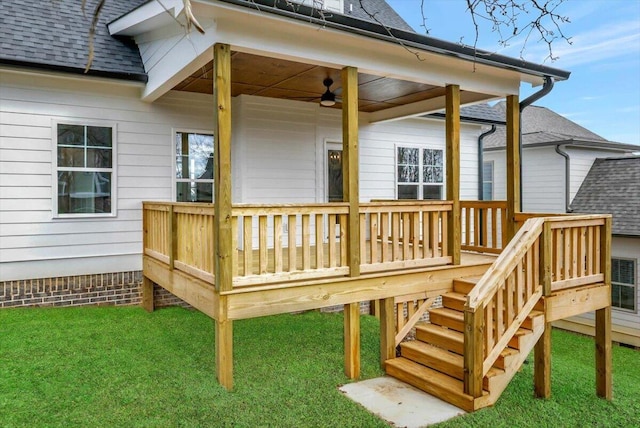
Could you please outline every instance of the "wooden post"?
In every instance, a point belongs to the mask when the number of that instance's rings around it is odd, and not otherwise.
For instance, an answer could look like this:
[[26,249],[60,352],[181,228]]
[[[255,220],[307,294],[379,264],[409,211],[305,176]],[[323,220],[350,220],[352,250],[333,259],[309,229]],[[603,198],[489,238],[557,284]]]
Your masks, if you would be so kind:
[[353,303],[344,305],[344,336],[345,358],[345,375],[352,379],[357,379],[360,375],[360,307],[359,303]]
[[380,299],[380,334],[381,366],[384,370],[386,360],[395,358],[396,354],[395,337],[395,311],[394,297]]
[[[611,331],[611,303],[609,302],[608,306],[602,309],[596,310],[595,325],[596,359],[596,391],[598,396],[610,400],[612,399],[612,354]],[[605,223],[600,234],[601,258],[600,263],[605,285],[611,288],[611,235],[612,219],[609,217],[605,219]],[[609,291],[608,296],[612,296]]]
[[[541,398],[550,398],[551,392],[551,323],[545,323],[544,327],[544,331],[536,344],[534,348],[534,388],[535,396]],[[543,290],[543,295],[545,298],[551,296],[552,268],[552,244],[550,223],[544,222],[543,231],[540,241],[540,254],[539,269]]]
[[359,175],[358,122],[358,73],[355,67],[344,67],[342,71],[342,117],[343,139],[343,193],[344,201],[349,203],[349,220],[347,248],[347,260],[350,270],[350,276],[355,277],[360,276],[360,226],[359,203]]
[[143,275],[142,282],[142,295],[141,306],[148,312],[154,312],[154,287],[153,282],[149,279]]
[[452,210],[448,212],[448,226],[447,232],[448,253],[452,258],[452,264],[456,265],[460,265],[461,237],[460,189],[460,89],[458,85],[446,85],[446,122],[445,126],[446,138],[446,199],[453,202]]
[[484,350],[484,308],[480,307],[474,311],[465,309],[464,316],[465,325],[464,338],[464,392],[474,397],[481,397],[483,389],[483,376]]
[[168,218],[168,231],[169,243],[168,247],[169,255],[169,270],[174,270],[175,261],[175,257],[177,252],[177,232],[176,215],[174,211],[174,205],[170,203],[169,207]]
[[[215,44],[213,48],[214,52],[214,115],[215,119],[214,148],[214,169],[215,173],[214,186],[215,215],[214,220],[214,247],[215,285],[217,292],[232,290],[232,234],[231,177],[231,57],[230,46],[225,44]],[[221,385],[230,391],[233,386],[233,355],[232,348],[233,338],[232,321],[227,319],[226,298],[220,296],[220,302],[219,315],[215,323],[215,345],[217,378]]]
[[507,109],[506,112],[506,149],[507,171],[507,242],[511,240],[515,234],[516,230],[515,219],[515,214],[520,212],[520,172],[521,164],[519,148],[520,143],[519,140],[520,131],[519,120],[519,99],[518,95],[511,95],[506,98]]

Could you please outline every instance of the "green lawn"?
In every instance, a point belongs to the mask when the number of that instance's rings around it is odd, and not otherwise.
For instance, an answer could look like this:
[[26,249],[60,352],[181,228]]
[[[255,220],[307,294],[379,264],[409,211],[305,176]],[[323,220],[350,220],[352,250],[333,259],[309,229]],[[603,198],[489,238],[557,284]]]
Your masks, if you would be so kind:
[[[350,381],[343,376],[342,314],[306,313],[235,322],[235,390],[230,394],[217,385],[214,375],[213,322],[202,314],[178,308],[163,309],[149,314],[136,307],[87,307],[58,309],[8,309],[0,311],[0,426],[128,426],[178,426],[377,427],[385,424],[342,395],[335,387]],[[532,399],[532,368],[529,364],[518,374],[496,406],[449,422],[441,426],[640,426],[640,351],[614,347],[614,400],[612,404],[594,397],[593,340],[554,331],[553,380],[553,399],[545,401]],[[379,377],[377,320],[366,315],[362,320],[362,377]]]

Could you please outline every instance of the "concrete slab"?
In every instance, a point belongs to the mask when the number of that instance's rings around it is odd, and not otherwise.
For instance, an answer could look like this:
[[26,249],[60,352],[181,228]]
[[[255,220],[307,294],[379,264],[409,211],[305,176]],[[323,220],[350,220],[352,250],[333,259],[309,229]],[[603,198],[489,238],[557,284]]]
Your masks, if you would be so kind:
[[417,428],[424,427],[441,422],[466,413],[465,411],[413,387],[394,378],[386,377],[376,378],[344,385],[339,388],[347,397],[360,404],[374,414],[396,427]]

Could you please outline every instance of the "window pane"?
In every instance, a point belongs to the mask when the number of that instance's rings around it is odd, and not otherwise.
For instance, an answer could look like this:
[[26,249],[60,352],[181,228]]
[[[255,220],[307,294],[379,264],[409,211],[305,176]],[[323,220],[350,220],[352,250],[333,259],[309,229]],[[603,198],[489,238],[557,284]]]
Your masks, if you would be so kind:
[[419,149],[417,148],[397,147],[397,161],[399,165],[418,165],[419,163],[418,161]]
[[213,200],[213,183],[209,182],[210,183],[204,183],[200,182],[196,184],[196,202],[204,202],[211,203]]
[[418,197],[418,186],[412,185],[399,185],[398,188],[398,199],[417,199]]
[[66,147],[58,147],[58,155],[57,157],[58,167],[84,167],[84,148]]
[[620,286],[620,307],[626,309],[631,310],[635,310],[635,287],[629,286]]
[[620,290],[621,286],[616,284],[612,284],[612,306],[615,307],[621,307],[621,305]]
[[72,172],[58,172],[58,213],[62,214],[71,213],[111,213],[111,172],[84,172],[74,171]]
[[191,186],[196,184],[193,182],[177,182],[176,185],[177,186],[176,199],[177,202],[194,202],[196,197],[195,186],[192,191]]
[[423,166],[423,183],[443,183],[443,170],[441,167],[427,166]]
[[176,148],[176,178],[182,180],[176,183],[176,200],[184,202],[213,202],[213,182],[214,170],[213,157],[214,143],[212,135],[178,132],[175,140]]
[[493,162],[483,162],[483,181],[489,181],[489,182],[493,181]]
[[80,125],[74,125],[58,124],[58,145],[84,145],[84,126]]
[[442,199],[442,186],[423,186],[423,199],[434,199],[438,200]]
[[493,188],[492,183],[485,183],[487,182],[483,183],[483,200],[493,200]]
[[87,146],[108,147],[112,147],[112,129],[109,127],[105,127],[87,126]]
[[443,167],[443,151],[435,149],[424,149],[423,154],[423,165],[428,166],[436,166]]
[[398,165],[397,170],[398,182],[405,183],[419,183],[419,166],[410,166],[408,165],[404,166]]
[[87,167],[96,168],[112,168],[112,151],[109,147],[109,149],[87,149]]

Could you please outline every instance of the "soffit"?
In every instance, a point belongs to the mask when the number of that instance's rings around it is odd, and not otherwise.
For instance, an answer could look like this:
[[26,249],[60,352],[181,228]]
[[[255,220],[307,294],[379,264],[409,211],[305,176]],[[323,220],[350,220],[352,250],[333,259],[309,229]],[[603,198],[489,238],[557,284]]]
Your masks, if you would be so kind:
[[[327,90],[322,81],[329,76],[334,82],[331,88],[339,100],[342,88],[341,71],[333,68],[240,52],[233,52],[231,59],[231,76],[232,96],[251,95],[319,103],[321,95]],[[444,96],[445,88],[438,86],[363,73],[358,73],[359,110],[363,112],[372,112]],[[213,90],[213,80],[212,61],[197,70],[173,88],[173,90],[212,94]],[[463,91],[469,99],[492,98],[492,96]],[[334,108],[341,108],[339,101]]]

